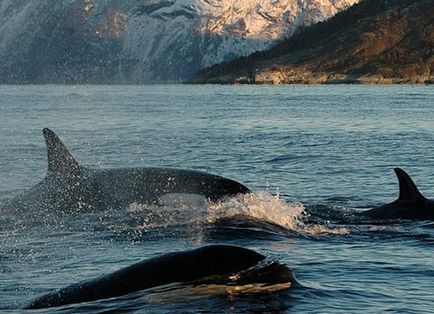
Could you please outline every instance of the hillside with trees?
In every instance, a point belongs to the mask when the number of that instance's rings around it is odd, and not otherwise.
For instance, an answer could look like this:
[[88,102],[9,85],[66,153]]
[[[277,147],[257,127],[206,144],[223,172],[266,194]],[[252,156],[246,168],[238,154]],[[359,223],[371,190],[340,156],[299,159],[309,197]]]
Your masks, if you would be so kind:
[[279,43],[271,49],[203,70],[190,83],[240,83],[263,84],[320,83],[434,83],[434,20],[432,0],[364,0],[326,21],[301,30],[289,39]]

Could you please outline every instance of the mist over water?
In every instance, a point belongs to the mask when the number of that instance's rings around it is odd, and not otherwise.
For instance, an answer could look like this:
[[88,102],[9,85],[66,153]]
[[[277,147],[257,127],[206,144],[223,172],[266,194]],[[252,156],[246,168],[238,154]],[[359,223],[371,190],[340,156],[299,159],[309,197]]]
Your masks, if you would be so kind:
[[361,222],[353,219],[354,212],[395,200],[398,194],[398,184],[392,169],[398,166],[406,170],[426,197],[434,199],[434,102],[434,89],[430,86],[158,86],[0,86],[0,200],[4,201],[28,189],[44,178],[46,170],[46,151],[41,129],[48,126],[60,136],[75,158],[82,164],[94,168],[147,167],[170,167],[202,170],[232,178],[250,187],[255,192],[215,204],[190,196],[180,205],[171,204],[171,199],[165,199],[162,206],[131,204],[124,209],[108,208],[97,211],[19,212],[0,210],[0,310],[15,312],[34,297],[69,284],[110,272],[146,258],[209,244],[222,243],[238,245],[252,249],[289,266],[293,270],[299,284],[289,289],[273,291],[242,291],[235,293],[213,287],[167,286],[122,297],[51,309],[51,312],[100,312],[104,311],[179,312],[215,311],[228,312],[297,312],[301,313],[430,312],[434,306],[432,295],[434,288],[434,226],[432,222]]

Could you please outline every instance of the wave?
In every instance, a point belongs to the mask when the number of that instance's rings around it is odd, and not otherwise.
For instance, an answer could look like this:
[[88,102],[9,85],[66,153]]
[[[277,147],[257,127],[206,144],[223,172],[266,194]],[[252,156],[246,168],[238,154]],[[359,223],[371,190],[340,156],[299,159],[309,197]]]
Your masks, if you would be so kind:
[[80,231],[90,233],[95,237],[113,240],[126,240],[139,243],[144,240],[158,240],[165,237],[182,239],[199,244],[205,240],[260,239],[272,240],[281,237],[304,237],[315,240],[327,237],[333,241],[345,241],[357,239],[372,241],[388,239],[397,241],[406,240],[432,245],[434,224],[430,222],[399,221],[375,221],[358,216],[356,209],[330,204],[304,204],[300,202],[291,202],[277,194],[273,195],[263,191],[234,197],[215,203],[208,202],[204,199],[190,195],[181,198],[181,202],[176,203],[166,198],[165,205],[154,205],[133,203],[124,208],[108,208],[96,211],[60,212],[45,211],[41,212],[2,212],[0,219],[0,237],[17,236],[23,234],[62,234]]
[[[352,208],[330,204],[326,205],[322,204],[306,205],[300,202],[291,202],[277,194],[273,195],[267,192],[256,192],[249,194],[239,195],[217,203],[207,203],[195,208],[190,206],[172,207],[167,211],[157,207],[153,215],[161,216],[166,227],[186,225],[190,228],[189,232],[207,231],[208,233],[202,236],[222,237],[226,239],[249,238],[269,238],[275,236],[291,237],[298,236],[314,239],[321,238],[325,236],[345,236],[343,237],[332,237],[338,241],[348,241],[348,237],[373,241],[380,239],[394,239],[398,241],[405,239],[418,243],[422,240],[425,242],[433,240],[432,232],[433,226],[432,222],[421,222],[394,220],[382,221],[363,218],[358,214],[359,210]],[[150,225],[143,225],[145,229],[151,227]]]
[[232,232],[253,231],[262,231],[284,236],[293,235],[312,236],[329,234],[334,235],[345,235],[349,233],[348,229],[343,227],[331,227],[326,224],[314,223],[305,223],[307,215],[305,206],[299,202],[286,202],[279,194],[273,195],[267,192],[257,192],[249,194],[240,195],[215,203],[200,204],[196,207],[192,204],[183,204],[176,206],[164,206],[148,205],[133,203],[128,206],[127,211],[143,217],[142,223],[138,228],[140,232],[146,232],[153,229],[181,226],[199,227],[232,228]]
[[242,216],[247,221],[251,222],[258,227],[268,230],[280,232],[284,235],[291,235],[296,234],[300,235],[313,236],[329,234],[345,235],[348,234],[348,229],[344,228],[331,227],[325,224],[317,223],[306,223],[307,217],[309,216],[304,205],[299,202],[288,202],[281,198],[279,194],[273,195],[267,192],[259,192],[250,194],[239,195],[224,202],[211,205],[208,218],[208,223],[216,223],[223,219],[227,220],[232,218],[238,221]]

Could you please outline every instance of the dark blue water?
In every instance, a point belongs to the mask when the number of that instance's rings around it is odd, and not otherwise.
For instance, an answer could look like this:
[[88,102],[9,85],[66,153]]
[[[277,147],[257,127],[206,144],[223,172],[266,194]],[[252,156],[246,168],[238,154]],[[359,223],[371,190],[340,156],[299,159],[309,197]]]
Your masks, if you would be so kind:
[[[361,210],[395,200],[399,189],[392,169],[398,166],[408,171],[424,195],[434,199],[434,88],[429,86],[0,86],[0,200],[5,200],[33,186],[44,177],[46,169],[46,152],[41,130],[48,126],[59,135],[79,162],[94,168],[138,167],[143,166],[172,167],[203,170],[232,178],[244,183],[255,191],[253,195],[230,200],[222,204],[161,208],[134,204],[122,211],[112,210],[93,212],[54,212],[49,214],[0,212],[0,311],[21,312],[18,308],[36,296],[81,280],[95,277],[156,255],[216,243],[234,244],[253,249],[292,268],[300,284],[288,290],[248,293],[177,286],[150,290],[123,297],[55,308],[49,311],[65,313],[117,311],[158,312],[233,312],[359,313],[373,312],[428,313],[434,310],[434,224],[430,222],[355,223],[345,218],[350,210]],[[241,215],[252,217],[256,221],[249,227],[229,227],[216,222]],[[309,218],[303,214],[304,208],[312,214]]]

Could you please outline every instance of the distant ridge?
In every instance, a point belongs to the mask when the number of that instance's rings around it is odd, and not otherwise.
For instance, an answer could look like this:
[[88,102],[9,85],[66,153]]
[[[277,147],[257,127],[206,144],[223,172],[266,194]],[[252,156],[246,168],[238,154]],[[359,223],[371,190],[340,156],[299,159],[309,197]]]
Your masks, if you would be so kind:
[[135,84],[158,83],[180,83],[196,74],[200,69],[269,48],[283,38],[291,35],[298,29],[324,20],[358,2],[359,0],[152,0],[72,0],[65,1],[45,0],[0,0],[0,84],[39,84],[43,83],[88,84]]
[[329,20],[312,26],[299,32],[289,39],[281,42],[272,49],[227,63],[211,67],[200,72],[190,83],[235,83],[268,84],[315,83],[434,83],[434,0],[364,0],[340,13]]

